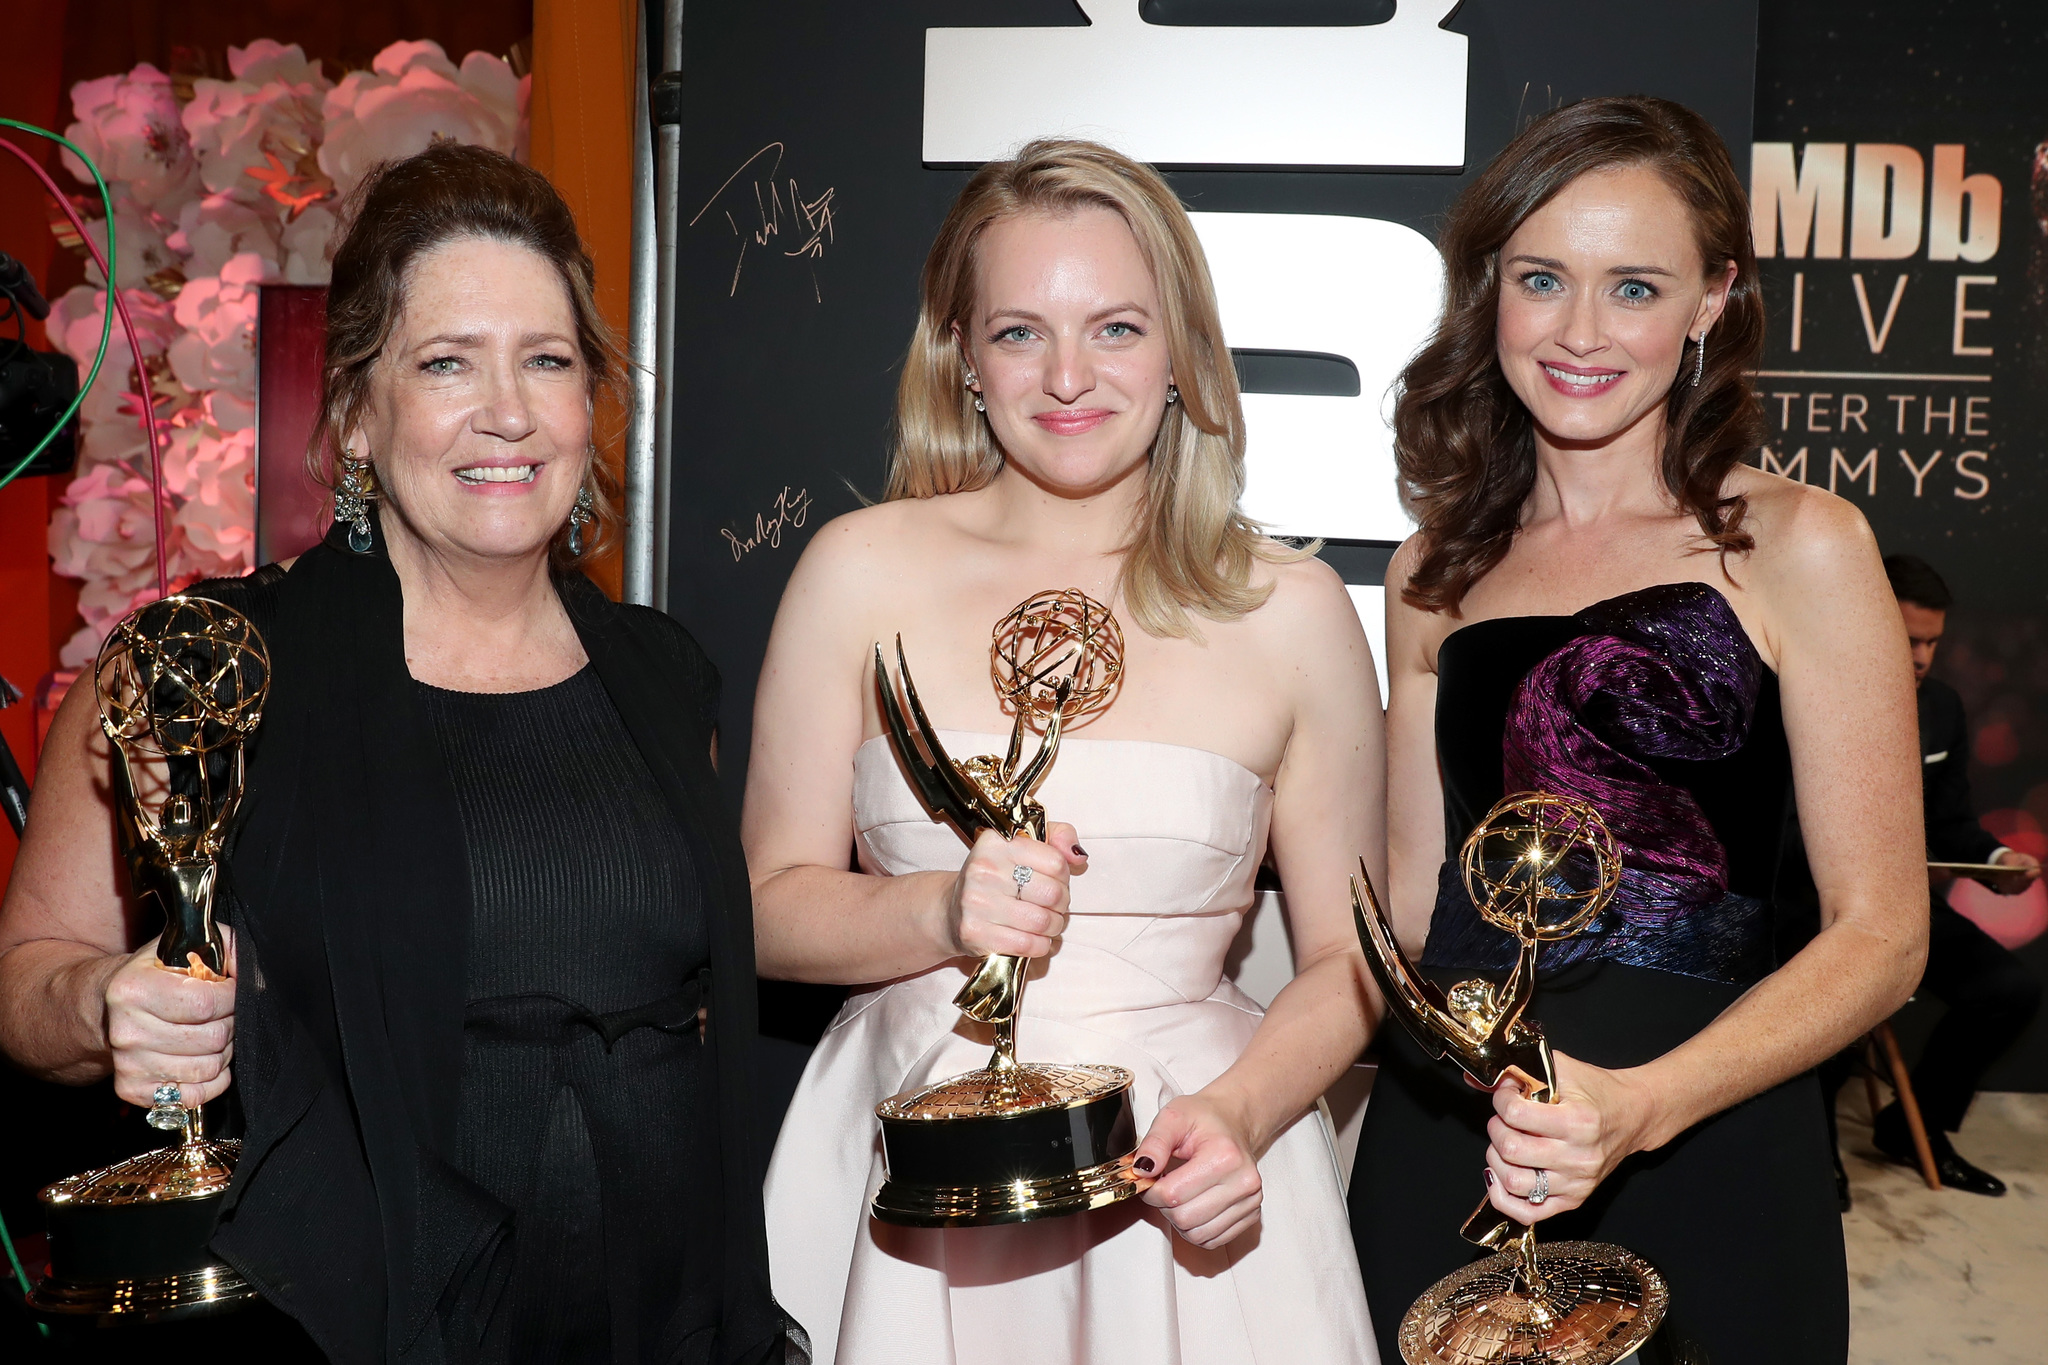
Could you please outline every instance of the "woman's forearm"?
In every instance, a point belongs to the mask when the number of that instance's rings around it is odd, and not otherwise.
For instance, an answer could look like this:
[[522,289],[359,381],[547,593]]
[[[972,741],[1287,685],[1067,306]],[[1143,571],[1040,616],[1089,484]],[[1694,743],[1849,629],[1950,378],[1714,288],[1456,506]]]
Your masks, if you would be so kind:
[[105,1021],[105,984],[126,958],[85,944],[60,940],[32,940],[19,944],[0,957],[0,1046],[23,1069],[40,1078],[66,1084],[86,1084],[108,1075],[112,1066]]
[[939,908],[956,875],[945,871],[882,876],[815,866],[797,866],[771,875],[755,886],[756,956],[759,973],[766,978],[843,985],[862,985],[919,973],[957,954],[948,951],[939,934]]
[[1372,1031],[1365,1004],[1364,961],[1355,953],[1335,953],[1304,967],[1278,995],[1238,1061],[1200,1093],[1240,1117],[1255,1153],[1263,1153],[1280,1132],[1308,1109],[1361,1054]]
[[1647,1151],[1666,1144],[1696,1124],[1817,1065],[1885,1019],[1905,1001],[1920,978],[1925,956],[1924,933],[1908,944],[1839,918],[1786,964],[1739,999],[1708,1027],[1666,1055],[1623,1074],[1644,1088],[1651,1118],[1639,1147]]

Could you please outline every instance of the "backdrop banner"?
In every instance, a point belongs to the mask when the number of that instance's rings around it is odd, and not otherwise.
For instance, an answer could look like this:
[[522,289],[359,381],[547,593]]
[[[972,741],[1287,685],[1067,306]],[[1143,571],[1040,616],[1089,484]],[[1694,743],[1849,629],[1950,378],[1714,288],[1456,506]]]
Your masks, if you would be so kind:
[[[817,0],[692,0],[686,8],[669,609],[698,636],[724,673],[723,772],[736,798],[743,779],[755,678],[778,599],[796,556],[819,524],[882,492],[897,370],[915,319],[918,270],[945,211],[975,165],[1040,134],[1096,135],[1160,164],[1196,215],[1247,391],[1249,510],[1282,533],[1331,537],[1326,556],[1351,585],[1375,637],[1386,554],[1409,529],[1393,495],[1386,389],[1433,321],[1441,276],[1433,237],[1443,209],[1527,119],[1559,103],[1595,94],[1656,93],[1700,109],[1748,164],[1756,29],[1755,0],[1647,0],[1631,6],[1627,52],[1585,39],[1582,7],[1521,0],[939,0],[856,6]],[[768,1137],[834,996],[769,985],[763,1026],[788,1037],[764,1059],[782,1085],[764,1119]]]
[[[1770,337],[1760,384],[1771,431],[1762,466],[1850,498],[1868,517],[1885,552],[1914,552],[1934,564],[1958,596],[1934,671],[1961,691],[1972,726],[1971,783],[1986,826],[2016,849],[2048,855],[2048,711],[2047,560],[2035,540],[2048,494],[2048,65],[2048,29],[2034,0],[1985,0],[1966,6],[1887,1],[1863,4],[1779,6],[1765,11],[1759,41],[1756,138],[1750,167],[1755,236],[1769,303]],[[1961,881],[1950,901],[2048,975],[2048,892],[2039,884],[2012,898]],[[1988,1089],[2048,1090],[2048,1018],[2041,1019],[1987,1080]],[[1923,1027],[1933,1005],[1914,1006]]]

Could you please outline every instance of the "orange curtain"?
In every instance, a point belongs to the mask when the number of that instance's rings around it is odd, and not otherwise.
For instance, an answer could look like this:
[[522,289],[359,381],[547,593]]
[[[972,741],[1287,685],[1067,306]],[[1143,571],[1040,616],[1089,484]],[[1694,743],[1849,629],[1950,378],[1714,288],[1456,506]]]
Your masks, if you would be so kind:
[[[633,0],[535,0],[530,144],[532,164],[550,178],[569,202],[596,267],[596,298],[606,319],[623,337],[628,328],[631,236],[632,141],[636,69],[636,11]],[[617,545],[589,567],[592,577],[615,599],[621,591],[621,559]],[[600,414],[601,429],[614,434],[599,453],[617,471],[623,462],[620,414]]]

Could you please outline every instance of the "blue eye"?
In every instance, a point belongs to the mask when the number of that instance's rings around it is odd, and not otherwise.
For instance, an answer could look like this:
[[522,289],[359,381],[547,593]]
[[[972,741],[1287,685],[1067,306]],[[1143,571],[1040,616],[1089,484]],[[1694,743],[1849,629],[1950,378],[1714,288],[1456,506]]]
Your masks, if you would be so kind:
[[1032,336],[1030,328],[1021,324],[1001,330],[990,339],[993,341],[1018,343],[1030,340]]
[[1545,271],[1536,271],[1522,276],[1522,283],[1533,292],[1543,294],[1558,292],[1562,290],[1562,284],[1554,275]]
[[460,359],[447,356],[431,359],[423,363],[420,368],[425,372],[440,375],[452,374],[460,364]]
[[1102,331],[1107,339],[1118,340],[1128,337],[1142,335],[1141,331],[1132,323],[1125,321],[1119,321],[1106,324]]
[[1619,287],[1620,296],[1629,302],[1643,302],[1651,300],[1658,295],[1654,287],[1641,280],[1628,280]]

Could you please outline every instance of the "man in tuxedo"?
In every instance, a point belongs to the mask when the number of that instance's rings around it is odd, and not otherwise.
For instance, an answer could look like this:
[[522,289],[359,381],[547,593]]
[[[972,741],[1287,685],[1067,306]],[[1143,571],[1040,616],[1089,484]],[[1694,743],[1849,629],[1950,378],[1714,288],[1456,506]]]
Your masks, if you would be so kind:
[[[1985,1074],[2026,1028],[2040,1004],[2041,985],[2015,955],[1947,903],[1946,892],[1957,874],[1934,869],[1929,954],[1921,986],[1947,1006],[1910,1078],[1944,1186],[1990,1196],[2005,1194],[2004,1182],[1959,1156],[1948,1136],[1958,1130]],[[1978,822],[1971,803],[1967,775],[1969,739],[1962,701],[1953,688],[1929,675],[1954,597],[1933,567],[1913,555],[1892,555],[1883,561],[1907,628],[1917,689],[1927,843],[1930,861],[1996,866],[1997,870],[1968,874],[2001,894],[2018,894],[2041,874],[2038,858],[2004,846]],[[1876,1115],[1875,1144],[1894,1161],[1918,1164],[1900,1106],[1895,1102]]]

